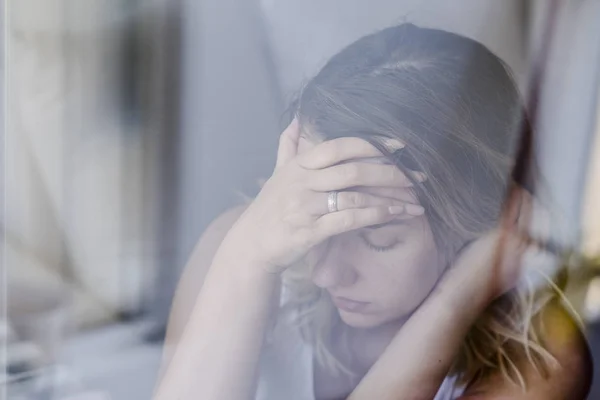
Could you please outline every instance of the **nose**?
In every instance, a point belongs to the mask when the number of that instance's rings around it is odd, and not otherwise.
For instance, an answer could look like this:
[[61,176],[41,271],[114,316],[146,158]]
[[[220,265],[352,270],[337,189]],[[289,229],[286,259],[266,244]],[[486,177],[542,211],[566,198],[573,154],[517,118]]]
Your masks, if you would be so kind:
[[331,289],[337,287],[345,287],[350,286],[355,283],[358,277],[357,271],[349,260],[351,260],[351,254],[348,254],[348,247],[344,246],[343,242],[330,239],[332,241],[329,246],[327,252],[318,263],[314,266],[311,277],[314,284],[323,289]]

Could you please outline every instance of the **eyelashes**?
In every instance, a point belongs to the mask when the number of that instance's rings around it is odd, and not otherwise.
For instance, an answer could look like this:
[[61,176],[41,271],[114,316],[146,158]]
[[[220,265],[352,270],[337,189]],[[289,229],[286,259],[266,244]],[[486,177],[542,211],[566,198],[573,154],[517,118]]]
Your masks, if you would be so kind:
[[397,239],[392,243],[389,245],[382,246],[373,244],[372,242],[368,240],[367,236],[362,232],[359,235],[362,240],[367,247],[371,250],[378,252],[384,252],[392,250],[398,246],[401,242],[401,241]]

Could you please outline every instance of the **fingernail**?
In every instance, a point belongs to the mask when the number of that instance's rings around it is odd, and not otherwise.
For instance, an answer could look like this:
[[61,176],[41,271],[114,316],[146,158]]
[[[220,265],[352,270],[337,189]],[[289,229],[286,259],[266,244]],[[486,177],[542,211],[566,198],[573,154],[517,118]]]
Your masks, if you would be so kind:
[[416,180],[421,183],[426,181],[427,180],[427,176],[425,173],[419,172],[414,172],[413,175],[415,180]]
[[404,213],[405,209],[405,207],[401,205],[394,205],[388,207],[390,214],[400,214]]
[[396,139],[388,138],[383,138],[382,142],[386,148],[390,153],[392,153],[400,149],[405,147],[405,144],[400,141]]
[[424,214],[425,210],[422,206],[413,204],[406,204],[405,207],[406,213],[413,216],[419,216]]

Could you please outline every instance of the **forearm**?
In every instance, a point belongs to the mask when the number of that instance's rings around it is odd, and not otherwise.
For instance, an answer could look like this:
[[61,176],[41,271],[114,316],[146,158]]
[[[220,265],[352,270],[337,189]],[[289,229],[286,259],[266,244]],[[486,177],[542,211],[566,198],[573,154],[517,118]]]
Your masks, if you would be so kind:
[[247,252],[226,250],[235,246],[223,246],[216,254],[185,330],[155,395],[155,400],[227,399],[234,400],[252,398],[256,372],[264,335],[269,318],[270,307],[278,280],[277,275],[267,273]]
[[484,309],[489,299],[483,286],[471,281],[471,277],[466,276],[458,286],[440,284],[424,303],[415,312],[398,333],[380,358],[371,369],[350,397],[351,400],[376,399],[433,399],[454,360],[465,336],[477,317]]

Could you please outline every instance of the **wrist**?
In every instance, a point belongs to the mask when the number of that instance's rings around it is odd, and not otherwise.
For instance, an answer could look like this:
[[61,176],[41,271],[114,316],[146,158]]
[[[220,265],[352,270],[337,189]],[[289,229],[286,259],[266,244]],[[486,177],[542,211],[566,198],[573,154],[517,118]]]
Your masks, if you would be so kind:
[[278,274],[269,271],[269,262],[264,255],[259,246],[252,242],[252,233],[246,232],[241,229],[233,227],[223,240],[215,256],[215,260],[226,261],[225,263],[239,270],[243,270],[245,274],[272,276],[277,276]]

